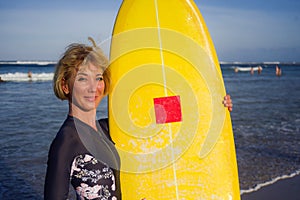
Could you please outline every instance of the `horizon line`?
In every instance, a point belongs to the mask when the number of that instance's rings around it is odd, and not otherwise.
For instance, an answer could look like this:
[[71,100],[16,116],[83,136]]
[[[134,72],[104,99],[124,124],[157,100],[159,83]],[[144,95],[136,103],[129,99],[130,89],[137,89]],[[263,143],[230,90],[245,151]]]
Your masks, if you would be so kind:
[[[300,65],[300,61],[282,61],[284,62],[278,61],[237,61],[219,61],[219,64],[222,65]],[[45,65],[56,64],[57,62],[58,61],[48,60],[0,60],[0,64],[6,64],[10,65],[17,64],[21,65],[24,64],[32,64]]]

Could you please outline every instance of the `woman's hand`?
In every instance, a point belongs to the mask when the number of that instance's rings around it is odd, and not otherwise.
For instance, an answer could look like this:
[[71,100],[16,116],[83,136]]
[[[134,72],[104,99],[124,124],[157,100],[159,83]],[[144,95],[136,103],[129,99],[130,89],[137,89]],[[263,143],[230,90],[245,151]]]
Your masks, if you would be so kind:
[[224,98],[224,100],[222,102],[225,108],[226,106],[230,112],[231,112],[233,108],[232,109],[233,106],[232,101],[230,95],[227,94]]

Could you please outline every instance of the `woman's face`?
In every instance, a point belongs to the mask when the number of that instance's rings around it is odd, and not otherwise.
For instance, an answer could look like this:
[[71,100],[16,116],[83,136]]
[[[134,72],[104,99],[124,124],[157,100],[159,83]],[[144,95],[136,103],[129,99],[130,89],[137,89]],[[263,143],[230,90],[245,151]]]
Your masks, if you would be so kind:
[[70,100],[73,105],[77,107],[81,110],[87,112],[96,109],[104,96],[105,82],[104,84],[103,76],[103,72],[100,68],[95,66],[92,64],[87,64],[89,65],[81,66],[79,69],[76,75],[70,82],[69,89],[70,87],[70,94],[72,98]]

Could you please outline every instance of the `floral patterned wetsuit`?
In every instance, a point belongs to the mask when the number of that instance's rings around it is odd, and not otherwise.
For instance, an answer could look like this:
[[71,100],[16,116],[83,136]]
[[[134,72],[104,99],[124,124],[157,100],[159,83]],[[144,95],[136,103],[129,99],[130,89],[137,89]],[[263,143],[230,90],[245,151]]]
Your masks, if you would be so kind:
[[108,133],[108,125],[107,120],[99,120],[98,132],[78,119],[68,116],[52,143],[49,151],[47,172],[46,176],[44,192],[44,200],[53,200],[68,199],[69,185],[70,181],[76,191],[77,199],[113,200],[117,200],[121,199],[119,173],[120,159]]

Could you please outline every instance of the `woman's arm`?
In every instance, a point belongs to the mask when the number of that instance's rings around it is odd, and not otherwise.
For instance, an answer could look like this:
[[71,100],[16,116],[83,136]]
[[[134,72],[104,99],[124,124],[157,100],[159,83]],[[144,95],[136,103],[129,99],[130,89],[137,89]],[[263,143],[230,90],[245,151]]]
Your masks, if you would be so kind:
[[74,147],[72,144],[72,139],[65,136],[67,134],[58,133],[58,136],[54,140],[51,145],[49,152],[47,165],[47,169],[44,188],[44,200],[64,200],[68,198],[69,187],[70,177],[71,164],[72,160],[71,158],[72,154],[72,150]]

